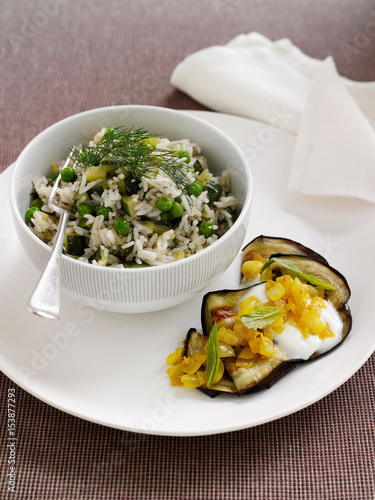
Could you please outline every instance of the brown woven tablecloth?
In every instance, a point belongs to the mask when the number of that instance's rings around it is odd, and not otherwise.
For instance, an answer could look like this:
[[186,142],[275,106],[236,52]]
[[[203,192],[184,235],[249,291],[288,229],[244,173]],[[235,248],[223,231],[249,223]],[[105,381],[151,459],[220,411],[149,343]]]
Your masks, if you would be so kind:
[[[138,435],[100,426],[63,413],[34,398],[0,373],[1,417],[1,466],[0,499],[180,499],[371,500],[375,498],[374,355],[345,385],[314,405],[285,418],[255,428],[208,437],[178,438]],[[355,80],[375,80],[375,0],[254,1],[238,0],[125,0],[0,0],[0,170],[5,169],[36,134],[51,124],[69,115],[95,107],[126,103],[149,104],[184,109],[204,109],[198,104],[171,87],[169,80],[172,70],[187,54],[210,45],[225,43],[238,34],[257,31],[273,39],[288,37],[307,54],[320,59],[333,54],[339,73]],[[17,437],[15,494],[7,491],[9,449],[7,445],[7,406],[8,388],[16,392]]]

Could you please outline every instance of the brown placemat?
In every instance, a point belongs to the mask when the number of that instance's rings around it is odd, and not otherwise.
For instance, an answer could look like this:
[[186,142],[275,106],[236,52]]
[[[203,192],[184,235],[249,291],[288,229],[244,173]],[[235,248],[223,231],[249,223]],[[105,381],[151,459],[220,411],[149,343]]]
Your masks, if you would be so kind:
[[[319,402],[290,416],[258,427],[221,435],[189,438],[146,436],[110,429],[70,416],[43,403],[16,386],[4,375],[0,374],[1,416],[1,470],[0,499],[186,499],[371,500],[375,498],[374,441],[374,369],[375,355],[344,385]],[[214,44],[223,44],[241,32],[257,31],[273,39],[288,37],[307,54],[319,58],[333,55],[340,73],[356,80],[375,80],[375,7],[372,0],[321,0],[305,3],[298,0],[251,2],[244,0],[121,1],[23,0],[0,0],[0,170],[6,168],[37,133],[58,120],[74,113],[100,106],[132,103],[158,105],[182,109],[204,109],[200,105],[172,87],[168,80],[175,65],[189,53]],[[14,458],[8,446],[7,403],[8,389],[15,389],[17,441]],[[11,458],[16,464],[16,493],[7,492]]]
[[[203,499],[330,500],[372,500],[375,496],[374,473],[374,419],[373,410],[375,403],[373,385],[375,356],[358,373],[336,391],[317,403],[288,417],[257,427],[225,434],[199,437],[171,437],[149,436],[106,428],[68,415],[45,404],[16,387],[16,415],[17,431],[16,460],[17,467],[16,482],[17,494],[9,497],[41,500],[60,499]],[[2,400],[14,384],[4,376],[0,379]],[[1,430],[1,443],[6,443],[6,429],[3,423]],[[8,454],[3,450],[2,471],[8,470],[4,460]],[[2,404],[3,422],[5,421],[5,410]]]

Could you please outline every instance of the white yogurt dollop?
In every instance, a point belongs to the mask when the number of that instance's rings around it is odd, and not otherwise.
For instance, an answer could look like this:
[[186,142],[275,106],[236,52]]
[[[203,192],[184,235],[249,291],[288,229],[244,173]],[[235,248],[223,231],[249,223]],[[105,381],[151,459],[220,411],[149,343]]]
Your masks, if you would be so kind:
[[[330,301],[326,301],[327,308],[321,309],[320,319],[324,324],[328,324],[335,336],[321,339],[316,335],[311,335],[304,337],[299,329],[288,321],[284,322],[284,330],[279,334],[273,332],[275,341],[280,349],[292,358],[307,360],[313,353],[321,354],[330,350],[341,341],[342,337],[343,323],[337,311]],[[265,288],[266,283],[261,283],[246,291],[241,300],[251,296],[256,296],[261,303],[269,300]]]
[[[266,292],[265,288],[266,282],[261,282],[261,283],[254,285],[247,289],[241,297],[240,302],[252,296],[255,296],[259,301],[261,303],[267,302],[269,299]],[[238,312],[239,307],[237,304],[237,307],[233,310],[237,312]]]

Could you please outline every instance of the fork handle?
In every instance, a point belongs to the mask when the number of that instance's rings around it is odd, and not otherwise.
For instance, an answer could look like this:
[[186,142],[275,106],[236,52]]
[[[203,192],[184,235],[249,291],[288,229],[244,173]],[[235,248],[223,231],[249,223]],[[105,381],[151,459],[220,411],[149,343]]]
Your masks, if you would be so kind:
[[66,227],[69,219],[70,214],[65,211],[61,212],[59,226],[57,231],[55,240],[49,260],[31,296],[27,305],[28,310],[38,315],[49,319],[58,320],[60,317],[60,285],[62,249],[64,240]]

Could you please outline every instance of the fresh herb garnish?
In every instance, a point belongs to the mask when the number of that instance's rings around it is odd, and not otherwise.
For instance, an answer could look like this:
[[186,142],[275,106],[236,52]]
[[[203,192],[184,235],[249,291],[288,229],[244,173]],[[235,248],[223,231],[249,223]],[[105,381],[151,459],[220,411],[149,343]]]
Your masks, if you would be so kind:
[[305,279],[309,283],[316,286],[320,286],[328,290],[335,290],[335,287],[331,284],[319,279],[314,276],[305,273],[301,271],[291,262],[280,258],[274,257],[264,264],[264,265],[260,271],[260,276],[271,264],[275,263],[288,270]]
[[155,148],[152,144],[152,139],[157,138],[157,134],[150,133],[142,128],[136,130],[134,127],[126,128],[119,127],[117,128],[110,128],[106,130],[102,138],[93,146],[84,146],[80,149],[73,148],[74,159],[77,165],[84,169],[93,166],[110,163],[122,168],[126,174],[131,173],[136,179],[140,180],[159,169],[169,176],[175,184],[187,197],[189,201],[191,201],[187,187],[192,183],[184,169],[185,163],[178,161],[179,159],[171,150]]
[[246,314],[241,316],[242,323],[248,328],[257,329],[261,329],[277,320],[282,313],[283,309],[275,307],[267,306],[255,308],[251,314]]
[[205,373],[206,380],[206,384],[208,388],[212,385],[217,375],[219,370],[220,360],[220,348],[216,322],[215,322],[210,332],[208,341],[207,346],[207,363]]

